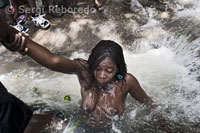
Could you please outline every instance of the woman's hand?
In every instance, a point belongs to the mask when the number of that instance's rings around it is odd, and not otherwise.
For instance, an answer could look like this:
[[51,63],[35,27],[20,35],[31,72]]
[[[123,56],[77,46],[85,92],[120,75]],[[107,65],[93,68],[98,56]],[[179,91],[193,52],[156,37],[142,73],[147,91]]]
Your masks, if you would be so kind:
[[[154,117],[157,119],[160,124],[161,127],[168,133],[172,133],[172,130],[171,130],[166,122],[165,118],[159,113],[156,113]],[[147,105],[147,108],[148,106],[150,110],[154,110],[158,107],[157,106],[150,97],[148,99],[143,102]]]
[[156,114],[155,115],[156,120],[157,119],[160,124],[161,127],[168,133],[173,133],[172,130],[171,130],[166,122],[165,118],[159,113],[158,113]]

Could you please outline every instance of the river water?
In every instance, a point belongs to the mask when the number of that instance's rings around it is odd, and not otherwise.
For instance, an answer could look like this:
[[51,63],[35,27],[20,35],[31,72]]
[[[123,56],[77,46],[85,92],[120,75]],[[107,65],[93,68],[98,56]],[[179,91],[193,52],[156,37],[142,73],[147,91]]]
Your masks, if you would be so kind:
[[[101,24],[92,18],[78,15],[73,16],[75,19],[68,20],[69,25],[63,29],[55,24],[61,21],[52,19],[52,29],[43,31],[39,30],[31,36],[33,40],[47,47],[51,50],[59,54],[73,59],[79,57],[87,59],[89,51],[78,48],[80,42],[78,35],[83,39],[89,39],[81,43],[85,45],[87,44],[86,49],[91,49],[90,46],[93,42],[97,43],[97,40],[104,39],[111,39],[123,45],[126,63],[128,68],[128,72],[133,74],[138,80],[145,91],[154,101],[159,106],[156,110],[149,113],[145,107],[129,96],[126,101],[126,109],[122,118],[113,117],[112,132],[123,133],[165,132],[159,125],[157,121],[152,118],[155,113],[160,112],[167,122],[170,128],[176,132],[195,133],[200,132],[199,123],[200,125],[200,79],[200,32],[200,0],[177,0],[173,5],[173,13],[156,11],[154,8],[143,7],[137,3],[137,6],[132,5],[132,11],[123,13],[127,21],[123,23],[123,19],[118,19],[109,16],[109,8],[105,15],[111,18],[104,20],[101,18]],[[64,119],[68,122],[68,126],[64,132],[73,132],[73,126],[77,124],[72,121],[70,116],[78,114],[80,106],[81,95],[80,94],[80,87],[76,76],[63,74],[51,71],[41,66],[33,61],[28,57],[23,57],[16,53],[9,52],[0,45],[0,59],[1,63],[0,68],[0,80],[8,89],[12,93],[34,108],[34,113],[39,113],[48,112],[58,116]],[[135,13],[145,21],[136,23],[134,17]],[[71,101],[65,101],[64,97],[70,95]],[[92,32],[96,37],[90,36],[90,33],[86,34],[88,32]],[[68,46],[68,41],[74,42]],[[59,123],[52,126],[58,126],[59,131]],[[125,35],[121,32],[125,31]],[[87,30],[85,32],[84,26]],[[71,54],[67,53],[69,50]],[[128,35],[129,31],[131,35]]]

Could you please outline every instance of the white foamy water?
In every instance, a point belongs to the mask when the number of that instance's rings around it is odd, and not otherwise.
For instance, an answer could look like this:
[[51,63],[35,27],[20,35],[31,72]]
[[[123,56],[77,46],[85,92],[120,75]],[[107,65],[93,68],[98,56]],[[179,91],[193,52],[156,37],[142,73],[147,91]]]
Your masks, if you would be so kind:
[[[133,74],[138,80],[145,91],[155,102],[159,106],[158,110],[166,119],[168,121],[172,123],[171,127],[175,130],[176,128],[184,130],[186,132],[200,132],[198,125],[200,121],[200,77],[199,71],[200,69],[200,52],[200,37],[191,42],[187,42],[187,37],[183,35],[177,37],[176,35],[165,30],[162,22],[158,21],[154,19],[154,10],[149,9],[145,12],[149,14],[149,19],[148,23],[140,27],[132,27],[133,31],[141,36],[133,42],[131,46],[124,48],[125,59],[128,67],[128,72]],[[13,62],[12,58],[8,59],[4,56],[0,58],[3,63],[0,65],[0,80],[8,89],[12,93],[30,105],[35,104],[43,104],[54,109],[67,111],[70,110],[75,110],[80,106],[79,101],[81,99],[80,92],[80,87],[77,78],[71,75],[67,75],[50,71],[32,62],[26,58],[24,62],[22,57],[16,57],[20,60]],[[153,126],[154,122],[150,123],[151,113],[145,113],[145,108],[135,101],[129,96],[126,103],[127,108],[126,109],[125,114],[122,118],[122,124],[113,123],[113,130],[117,132],[146,132],[150,131],[155,132],[156,130]],[[114,29],[116,28],[115,23],[110,20],[104,24],[93,25],[93,21],[85,20],[83,21],[71,23],[69,34],[71,38],[75,40],[80,30],[83,30],[83,26],[89,22],[94,33],[99,26],[100,30],[96,32],[97,36],[103,39],[111,39],[121,43],[121,40]],[[179,11],[175,14],[177,18],[189,17],[194,23],[199,21],[199,8],[200,2],[197,0],[193,0],[189,1],[177,1],[182,4],[193,4],[193,8]],[[36,35],[35,38],[43,43],[54,43],[56,47],[60,42],[64,42],[68,38],[63,35],[66,33],[59,29],[55,33],[44,31],[38,34],[46,34],[49,36],[57,35],[53,40],[46,39]],[[70,58],[75,58],[79,57],[87,59],[88,54],[76,52]],[[72,101],[68,102],[64,102],[64,97],[70,94]],[[64,132],[73,132],[70,123]],[[79,24],[78,29],[75,29],[75,24]],[[58,35],[58,34],[62,35],[59,41]],[[5,49],[1,49],[1,53],[3,53]],[[57,43],[54,39],[55,39],[58,39]],[[43,112],[39,110],[37,113]]]
[[[134,48],[138,52],[124,50],[124,53],[128,68],[128,72],[132,73],[138,80],[143,88],[152,99],[159,105],[161,105],[163,111],[163,115],[169,120],[175,122],[182,122],[188,124],[192,122],[195,123],[200,119],[200,97],[199,93],[200,83],[196,79],[199,75],[198,70],[191,72],[191,69],[196,69],[196,66],[200,66],[199,60],[195,53],[200,49],[200,40],[198,39],[190,44],[170,36],[152,43],[158,48],[144,46],[151,46],[152,42],[147,45]],[[11,72],[0,75],[0,79],[10,91],[28,104],[35,104],[44,103],[48,106],[64,110],[70,106],[75,109],[79,106],[80,94],[80,88],[76,76],[67,75],[53,72],[42,67],[38,66],[36,67],[29,67],[16,69]],[[130,111],[130,120],[134,119],[141,112],[141,107],[136,104],[128,107]],[[64,102],[64,95],[70,95],[72,99],[72,102]],[[73,57],[86,57],[86,55],[84,54],[75,53]],[[37,88],[39,89],[36,93],[32,88]],[[118,131],[121,129],[114,126],[113,128]],[[131,99],[127,104],[133,104]],[[170,109],[170,113],[166,111]],[[144,49],[146,50],[139,50]]]
[[[56,72],[54,72],[38,65],[34,67],[30,67],[29,62],[30,61],[26,61],[22,63],[24,67],[18,67],[20,63],[12,63],[4,64],[3,69],[1,68],[6,73],[0,74],[0,81],[7,87],[10,92],[16,95],[20,98],[25,102],[29,104],[41,103],[45,103],[49,106],[53,106],[58,107],[63,109],[66,107],[62,104],[67,104],[65,105],[76,103],[80,100],[80,87],[76,76],[74,75],[69,75],[63,74]],[[85,58],[86,55],[82,53],[83,54],[77,53],[75,52],[72,56],[72,58]],[[64,98],[66,95],[70,95],[72,101],[68,103],[64,103]],[[36,88],[38,89],[33,89]]]
[[[174,108],[168,116],[173,118],[175,116],[169,116],[173,114],[177,116],[182,115],[193,122],[200,114],[199,108],[193,109],[194,107],[198,107],[200,103],[199,100],[200,96],[199,95],[200,82],[196,80],[199,76],[199,71],[195,66],[199,68],[200,64],[199,59],[200,58],[195,56],[199,49],[200,49],[199,40],[194,41],[192,44],[187,44],[181,43],[181,45],[175,40],[171,40],[169,44],[165,40],[165,44],[161,44],[157,41],[157,49],[151,48],[144,52],[135,54],[130,52],[125,53],[126,57],[126,61],[128,65],[129,71],[136,76],[143,87],[148,94],[159,104],[163,104],[164,107],[169,108]],[[178,110],[182,110],[185,114],[179,114]],[[191,47],[196,46],[196,51]],[[197,70],[191,72],[192,68]]]

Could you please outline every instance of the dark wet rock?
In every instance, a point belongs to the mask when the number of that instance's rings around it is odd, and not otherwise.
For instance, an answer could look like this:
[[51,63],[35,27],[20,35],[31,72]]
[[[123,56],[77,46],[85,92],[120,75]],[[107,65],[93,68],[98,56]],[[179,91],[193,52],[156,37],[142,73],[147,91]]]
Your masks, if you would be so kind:
[[172,31],[171,32],[176,34],[178,36],[184,35],[184,36],[188,37],[188,41],[191,42],[196,39],[200,37],[200,31],[199,33],[200,28],[200,24],[189,18],[180,18],[178,19],[174,19],[176,20],[169,21],[165,23],[165,27],[168,31]]
[[166,11],[167,10],[167,6],[164,4],[160,3],[155,0],[137,0],[145,7],[154,7],[162,11]]
[[[200,37],[200,33],[192,33],[188,40],[189,42],[193,42],[191,41],[195,40]],[[200,58],[200,54],[199,52],[199,56]]]
[[159,0],[137,0],[145,7],[152,7],[158,9],[156,10],[165,11],[171,11],[172,12],[175,5],[175,2],[173,1],[168,0],[170,1],[166,4],[159,2]]
[[[200,50],[198,50],[198,57],[200,57]],[[199,68],[199,70],[200,70],[200,69]]]
[[[189,41],[196,40],[199,36],[199,32],[200,27],[197,27],[197,24],[189,19],[185,18],[181,18],[177,19],[172,11],[165,11],[165,6],[175,7],[175,2],[171,0],[169,2],[169,4],[165,5],[155,1],[156,0],[139,0],[141,5],[135,13],[130,6],[124,6],[123,1],[106,0],[102,1],[105,8],[105,12],[101,13],[96,11],[87,13],[80,13],[76,12],[73,14],[70,12],[64,13],[64,16],[60,18],[55,18],[50,15],[45,16],[51,23],[51,27],[47,30],[43,30],[33,25],[34,24],[30,21],[25,25],[30,28],[30,38],[43,45],[55,53],[62,55],[70,56],[73,52],[78,51],[88,52],[102,39],[116,39],[120,43],[125,46],[131,46],[134,41],[144,37],[142,34],[146,31],[137,30],[137,28],[147,24],[149,21],[148,7],[157,6],[155,12],[158,12],[152,18],[162,22],[166,31],[169,31],[178,35],[183,35],[190,36]],[[76,4],[77,8],[86,8],[93,9],[93,2],[89,0],[79,0]],[[58,5],[62,5],[65,7],[72,7],[73,0],[70,1],[61,0],[55,1]],[[77,34],[78,35],[73,37],[73,34]],[[163,9],[161,12],[159,8]],[[164,14],[166,17],[161,16]],[[103,25],[108,25],[107,27]]]

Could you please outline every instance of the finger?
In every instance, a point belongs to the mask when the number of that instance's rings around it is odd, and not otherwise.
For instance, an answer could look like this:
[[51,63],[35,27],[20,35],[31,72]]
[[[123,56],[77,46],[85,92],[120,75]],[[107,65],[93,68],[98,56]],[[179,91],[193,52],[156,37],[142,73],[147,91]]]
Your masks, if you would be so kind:
[[15,38],[13,42],[11,43],[4,43],[7,45],[5,46],[12,47],[13,44],[16,44],[16,42],[18,39],[18,34],[15,34]]
[[12,45],[16,45],[18,49],[20,47],[21,35],[19,32],[17,35],[17,39],[15,43],[15,44]]
[[18,50],[20,52],[24,52],[26,46],[25,43],[25,37],[23,36],[22,35],[21,40],[20,46]]
[[22,35],[26,37],[29,37],[29,34],[23,32]]
[[27,54],[29,50],[26,46],[25,51]]
[[12,43],[8,45],[10,45],[9,48],[10,46],[10,50],[14,51],[18,49],[20,45],[19,42],[20,42],[20,38],[18,34],[16,34],[15,39],[16,40]]
[[9,44],[11,45],[15,44],[17,40],[19,35],[17,34],[19,33],[15,34],[15,38],[13,42]]
[[23,43],[23,38],[22,34],[19,34],[19,36],[18,49],[16,50],[21,50],[19,49],[24,46],[21,45],[25,45]]
[[21,34],[17,34],[17,39],[15,43],[16,44],[12,44],[15,46],[15,50],[18,50],[20,48],[22,40],[22,38]]
[[26,46],[25,50],[20,52],[20,54],[24,56],[25,55],[28,53],[28,48]]

